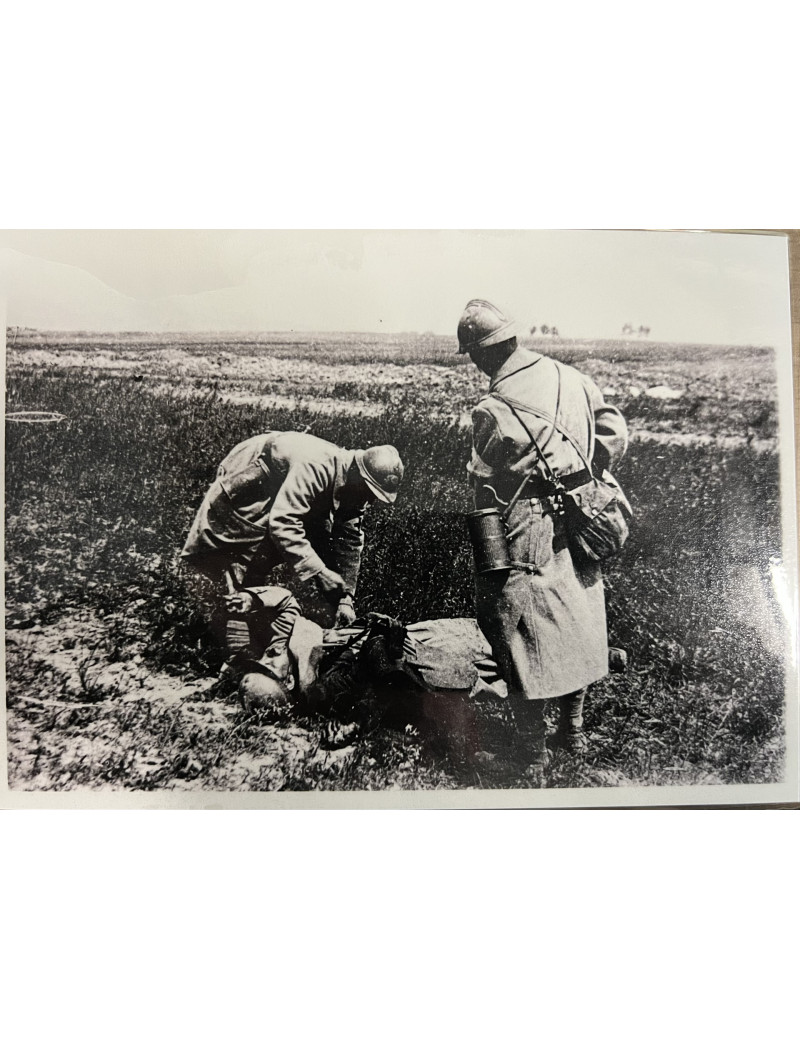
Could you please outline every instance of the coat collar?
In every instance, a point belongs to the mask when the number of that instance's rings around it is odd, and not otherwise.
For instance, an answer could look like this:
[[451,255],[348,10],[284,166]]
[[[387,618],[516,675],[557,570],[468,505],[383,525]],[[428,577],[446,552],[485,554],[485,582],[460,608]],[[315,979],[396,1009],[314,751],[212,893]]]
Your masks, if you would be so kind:
[[530,351],[524,348],[518,347],[506,360],[496,372],[492,378],[489,387],[490,392],[494,391],[497,385],[500,381],[522,369],[526,368],[541,360],[543,355],[536,352]]

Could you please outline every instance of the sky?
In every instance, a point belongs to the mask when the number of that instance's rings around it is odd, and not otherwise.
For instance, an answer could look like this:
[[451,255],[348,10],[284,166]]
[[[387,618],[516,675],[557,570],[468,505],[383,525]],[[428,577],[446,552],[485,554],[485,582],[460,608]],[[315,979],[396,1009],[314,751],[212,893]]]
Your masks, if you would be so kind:
[[652,340],[706,343],[787,345],[790,341],[787,239],[778,235],[642,231],[0,231],[7,324],[55,330],[432,332],[453,335],[465,303],[473,297],[488,299],[525,328],[556,325],[562,337],[611,338],[620,335],[624,325],[649,327]]

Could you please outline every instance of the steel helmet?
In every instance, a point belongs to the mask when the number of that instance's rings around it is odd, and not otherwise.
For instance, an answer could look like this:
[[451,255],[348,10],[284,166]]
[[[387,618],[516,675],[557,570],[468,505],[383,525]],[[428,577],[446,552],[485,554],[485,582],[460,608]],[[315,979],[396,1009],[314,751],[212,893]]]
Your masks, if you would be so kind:
[[479,299],[473,299],[467,304],[459,322],[457,332],[459,346],[458,353],[462,354],[498,344],[514,338],[516,334],[515,323],[509,319],[496,307],[487,301]]
[[356,450],[355,459],[358,470],[370,489],[378,499],[386,503],[394,503],[403,477],[404,467],[397,450],[392,445],[381,445],[362,450]]
[[286,685],[275,678],[262,673],[253,671],[242,676],[239,685],[239,694],[242,705],[247,712],[274,706],[285,705],[289,704],[289,698]]

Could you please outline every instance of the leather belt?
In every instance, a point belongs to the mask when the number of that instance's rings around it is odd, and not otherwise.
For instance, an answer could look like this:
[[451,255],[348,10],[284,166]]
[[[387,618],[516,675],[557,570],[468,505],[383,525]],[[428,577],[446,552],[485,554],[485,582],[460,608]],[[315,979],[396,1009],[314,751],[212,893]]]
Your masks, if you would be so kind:
[[[520,496],[522,500],[553,497],[557,492],[555,485],[544,477],[532,477],[527,483]],[[571,491],[587,483],[593,479],[591,472],[585,468],[574,473],[564,475],[559,478],[562,486],[567,491]]]

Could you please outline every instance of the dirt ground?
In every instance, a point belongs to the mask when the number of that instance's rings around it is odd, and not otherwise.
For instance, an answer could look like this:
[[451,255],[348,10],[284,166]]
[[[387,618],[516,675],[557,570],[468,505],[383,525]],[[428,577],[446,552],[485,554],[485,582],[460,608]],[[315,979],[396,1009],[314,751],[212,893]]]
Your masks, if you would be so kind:
[[[285,718],[276,723],[259,720],[260,752],[224,754],[224,746],[239,725],[250,725],[233,696],[205,698],[216,682],[215,677],[187,680],[148,668],[135,641],[127,647],[124,660],[113,660],[102,620],[87,612],[76,612],[51,625],[11,631],[7,635],[7,669],[17,676],[37,676],[35,693],[23,693],[17,680],[9,694],[9,771],[14,777],[13,788],[32,791],[72,787],[80,775],[100,776],[111,765],[124,765],[126,787],[155,785],[170,771],[169,788],[177,791],[214,787],[223,773],[226,790],[250,790],[257,779],[268,786],[271,777],[280,786],[288,760],[305,769],[326,768],[351,756],[353,748],[323,749],[312,731]],[[148,747],[135,727],[125,732],[124,721],[127,705],[136,713],[172,719],[184,731],[220,739],[223,751],[210,774],[204,762],[182,747],[168,761],[163,740]],[[95,789],[118,789],[119,777],[109,774],[104,782],[90,784]],[[65,730],[72,730],[69,741],[64,740]]]

